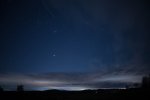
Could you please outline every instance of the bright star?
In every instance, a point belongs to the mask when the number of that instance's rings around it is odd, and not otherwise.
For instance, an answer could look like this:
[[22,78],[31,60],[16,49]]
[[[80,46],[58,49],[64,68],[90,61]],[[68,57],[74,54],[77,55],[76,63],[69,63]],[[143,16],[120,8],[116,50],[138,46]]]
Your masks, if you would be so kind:
[[53,58],[54,57],[57,55],[53,54]]

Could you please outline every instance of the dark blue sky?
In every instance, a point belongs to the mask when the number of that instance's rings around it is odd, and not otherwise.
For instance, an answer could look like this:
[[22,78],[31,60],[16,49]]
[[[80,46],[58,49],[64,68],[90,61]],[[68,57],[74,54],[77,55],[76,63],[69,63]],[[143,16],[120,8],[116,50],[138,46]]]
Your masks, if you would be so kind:
[[[132,82],[139,82],[143,75],[150,73],[150,55],[149,24],[150,20],[149,7],[149,3],[144,0],[94,0],[24,0],[1,0],[0,3],[0,51],[0,84],[6,85],[24,83],[28,87],[45,87],[61,89],[75,87],[75,89],[80,89],[81,87],[88,88],[123,87],[124,84]],[[58,81],[58,86],[49,85],[53,80]],[[48,81],[48,84],[43,84],[38,81]],[[85,78],[85,82],[84,84],[79,81]],[[29,82],[33,79],[39,82]],[[6,81],[11,75],[10,81]],[[108,86],[102,85],[107,82]],[[63,76],[62,81],[59,76]],[[50,79],[48,78],[54,76],[54,78]],[[75,78],[75,80],[71,80],[71,78]],[[11,80],[16,79],[16,81],[11,81]],[[71,86],[70,84],[76,84]]]

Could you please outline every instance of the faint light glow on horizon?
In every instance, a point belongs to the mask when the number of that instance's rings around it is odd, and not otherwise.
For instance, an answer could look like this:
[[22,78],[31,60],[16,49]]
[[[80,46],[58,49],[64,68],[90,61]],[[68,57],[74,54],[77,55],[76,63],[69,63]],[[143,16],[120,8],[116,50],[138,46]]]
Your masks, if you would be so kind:
[[41,86],[40,90],[49,90],[47,89],[52,90],[50,89],[63,90],[74,91],[78,91],[90,89],[90,88],[79,86],[62,86],[54,87],[56,86],[52,87],[44,87],[42,88]]

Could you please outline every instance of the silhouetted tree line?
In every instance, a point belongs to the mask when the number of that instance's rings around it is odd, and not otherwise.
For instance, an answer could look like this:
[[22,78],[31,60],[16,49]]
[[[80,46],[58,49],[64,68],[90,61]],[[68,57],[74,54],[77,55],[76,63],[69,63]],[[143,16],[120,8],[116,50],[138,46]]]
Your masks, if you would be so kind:
[[[22,85],[18,85],[16,89],[16,91],[20,92],[23,91],[24,91],[24,86]],[[0,85],[0,92],[3,92],[4,90]]]
[[137,83],[131,84],[125,86],[127,90],[128,89],[133,88],[137,88],[150,89],[150,75],[148,76],[144,76],[142,79],[141,83]]
[[0,92],[4,91],[2,87],[0,85]]
[[22,85],[18,85],[17,88],[18,93],[19,92],[24,91],[24,86]]
[[150,88],[150,73],[149,76],[144,76],[142,80],[142,88]]

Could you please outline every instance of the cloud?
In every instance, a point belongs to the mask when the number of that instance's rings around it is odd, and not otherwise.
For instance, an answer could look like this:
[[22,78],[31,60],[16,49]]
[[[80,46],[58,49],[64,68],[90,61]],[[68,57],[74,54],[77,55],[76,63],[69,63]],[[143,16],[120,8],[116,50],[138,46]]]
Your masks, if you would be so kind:
[[90,73],[43,73],[45,74],[23,75],[16,74],[10,75],[11,74],[5,75],[0,75],[0,84],[4,84],[7,87],[11,86],[14,87],[19,84],[21,84],[25,85],[25,88],[28,89],[44,90],[51,89],[55,89],[72,90],[80,90],[89,89],[108,88],[122,88],[126,85],[124,84],[134,83],[138,83],[141,81],[141,77],[143,76],[131,74],[125,74],[117,73],[119,74],[113,73],[108,74]]

